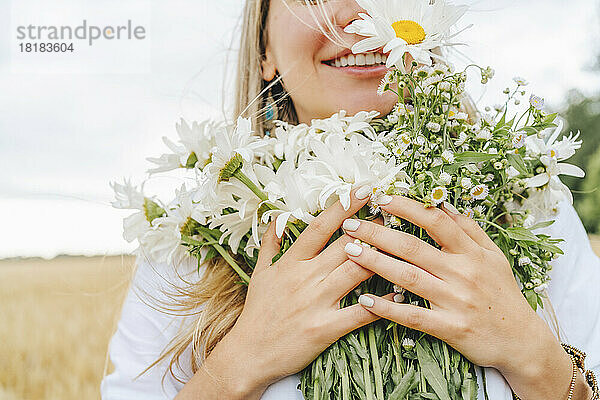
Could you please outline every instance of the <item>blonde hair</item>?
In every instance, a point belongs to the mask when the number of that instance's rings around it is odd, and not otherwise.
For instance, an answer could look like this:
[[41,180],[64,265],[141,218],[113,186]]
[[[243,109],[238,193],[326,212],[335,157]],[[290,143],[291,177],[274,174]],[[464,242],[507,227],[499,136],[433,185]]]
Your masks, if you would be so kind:
[[[179,367],[181,357],[187,349],[191,348],[191,372],[196,373],[217,344],[232,328],[240,315],[244,305],[247,287],[239,283],[239,277],[222,257],[215,257],[203,265],[203,273],[199,281],[195,283],[186,282],[185,287],[172,286],[175,293],[169,295],[172,304],[161,304],[161,308],[168,313],[187,316],[196,315],[197,319],[191,324],[182,327],[178,333],[170,342],[157,360],[144,370],[140,375],[170,357],[168,372],[178,381],[185,383],[174,371],[175,365]],[[280,76],[270,82],[264,82],[261,71],[261,62],[265,54],[267,35],[267,23],[270,0],[247,0],[243,11],[239,52],[237,63],[237,76],[233,112],[234,116],[246,116],[252,119],[255,132],[262,136],[265,129],[265,116],[269,101],[275,101],[278,109],[278,119],[293,123],[297,122],[296,114],[290,96],[285,90]],[[250,275],[251,271],[242,259],[238,259],[238,264],[243,266]]]
[[[170,372],[176,380],[185,383],[174,371],[176,365],[180,368],[180,358],[188,348],[191,349],[191,372],[196,373],[217,344],[232,329],[243,309],[247,288],[239,283],[239,278],[222,257],[216,257],[203,265],[203,273],[199,281],[195,283],[186,282],[186,287],[172,286],[176,293],[169,296],[171,303],[161,305],[165,312],[180,316],[198,316],[193,323],[183,326],[162,352],[159,358],[144,370],[140,375],[170,357],[169,367],[163,378]],[[297,123],[297,115],[292,101],[283,84],[283,79],[279,75],[271,82],[263,81],[261,63],[265,54],[270,0],[247,0],[243,11],[233,112],[234,117],[245,116],[251,118],[256,134],[263,137],[266,127],[265,115],[272,101],[278,110],[277,118],[290,123]],[[328,18],[324,18],[325,24],[317,24],[322,33],[329,39],[338,43],[342,41]],[[307,4],[315,5],[319,15],[312,11],[315,20],[328,14],[323,0],[302,0]],[[472,119],[477,119],[478,111],[472,99],[468,96],[464,99],[463,106]],[[550,303],[549,311],[555,332],[559,336],[558,322]],[[250,275],[251,271],[242,259],[237,260]]]

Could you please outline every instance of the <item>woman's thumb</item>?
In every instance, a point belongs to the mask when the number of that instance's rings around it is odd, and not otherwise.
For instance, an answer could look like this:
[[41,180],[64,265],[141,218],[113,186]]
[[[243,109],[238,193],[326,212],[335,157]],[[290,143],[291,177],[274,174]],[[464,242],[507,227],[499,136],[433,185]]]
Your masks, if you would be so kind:
[[267,230],[261,239],[261,244],[255,269],[255,271],[266,268],[272,264],[272,259],[279,253],[281,246],[281,239],[276,234],[275,225],[275,221],[271,221],[269,225]]

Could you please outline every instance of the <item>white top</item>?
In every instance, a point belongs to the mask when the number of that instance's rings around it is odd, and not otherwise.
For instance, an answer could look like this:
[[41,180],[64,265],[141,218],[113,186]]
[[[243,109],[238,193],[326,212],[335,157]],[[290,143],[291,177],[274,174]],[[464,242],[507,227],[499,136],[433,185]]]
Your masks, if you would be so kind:
[[[183,322],[190,321],[195,317],[178,317],[162,313],[151,306],[157,302],[152,299],[169,300],[159,289],[170,287],[168,282],[182,284],[172,268],[167,265],[153,265],[141,260],[123,307],[121,318],[117,330],[110,343],[110,356],[116,371],[104,378],[101,384],[102,400],[161,400],[174,398],[184,386],[168,373],[163,385],[162,378],[168,365],[167,360],[135,380],[134,378],[156,359]],[[600,375],[600,260],[593,252],[583,226],[573,207],[567,203],[563,203],[556,224],[542,230],[557,238],[565,239],[561,246],[566,254],[555,261],[549,290],[549,294],[560,322],[563,334],[562,340],[587,352],[586,367]],[[299,382],[299,373],[285,378],[271,385],[262,396],[262,400],[303,400],[303,396],[297,388]],[[491,400],[512,400],[511,390],[501,375],[494,369],[486,368],[488,394]],[[189,364],[190,351],[180,360],[181,368],[175,370],[176,375],[186,383],[192,376]],[[196,263],[192,261],[180,266],[179,273],[190,281],[199,279]],[[478,375],[480,391],[479,398],[483,400],[481,374],[478,367]],[[540,315],[545,318],[544,312],[540,310]]]

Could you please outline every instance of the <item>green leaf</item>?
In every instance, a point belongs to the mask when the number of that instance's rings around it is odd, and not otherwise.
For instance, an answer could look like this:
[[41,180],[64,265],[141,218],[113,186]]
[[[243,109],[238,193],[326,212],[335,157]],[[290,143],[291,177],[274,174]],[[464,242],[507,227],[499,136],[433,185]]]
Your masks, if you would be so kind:
[[471,377],[467,377],[463,382],[461,388],[461,395],[463,400],[469,400],[476,399],[477,397],[477,381]]
[[407,373],[402,377],[400,381],[396,387],[388,397],[388,400],[404,400],[406,396],[413,387],[418,381],[416,378],[416,374],[414,368],[411,366]]
[[542,121],[543,124],[552,124],[554,120],[555,120],[558,115],[558,113],[549,114],[549,115],[545,117],[544,118]]
[[520,155],[516,154],[515,154],[510,153],[506,154],[507,159],[511,165],[512,166],[523,175],[528,175],[529,171],[528,171],[523,159]]
[[467,151],[455,155],[455,160],[462,164],[471,163],[475,163],[487,161],[497,158],[499,156],[496,154],[481,153],[479,152]]
[[537,309],[538,299],[537,301],[538,295],[532,290],[524,290],[524,294],[529,304],[535,312]]
[[421,343],[417,341],[416,346],[417,354],[423,375],[424,374],[427,381],[431,386],[438,397],[442,400],[451,400],[448,391],[448,385],[437,362],[431,352],[425,350]]
[[512,239],[519,241],[528,241],[537,242],[539,239],[529,230],[525,228],[521,227],[512,227],[506,229],[508,236]]
[[552,225],[555,221],[553,220],[551,221],[541,222],[530,227],[528,229],[532,231],[538,229],[540,229],[548,227]]

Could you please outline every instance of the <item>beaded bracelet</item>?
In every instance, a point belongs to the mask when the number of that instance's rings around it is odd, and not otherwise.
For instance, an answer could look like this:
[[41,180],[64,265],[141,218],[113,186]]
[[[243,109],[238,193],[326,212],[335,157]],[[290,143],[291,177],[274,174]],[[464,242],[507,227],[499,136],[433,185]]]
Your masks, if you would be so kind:
[[[573,365],[573,372],[569,388],[569,394],[567,400],[572,400],[577,376],[577,371],[580,370],[584,376],[587,384],[591,387],[593,394],[591,400],[600,400],[600,392],[595,375],[591,370],[586,371],[584,362],[586,357],[586,353],[570,345],[561,342],[562,347],[567,353],[569,355]],[[521,400],[518,395],[513,392],[513,400]]]

